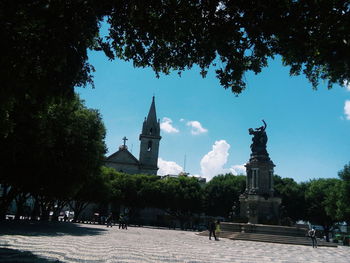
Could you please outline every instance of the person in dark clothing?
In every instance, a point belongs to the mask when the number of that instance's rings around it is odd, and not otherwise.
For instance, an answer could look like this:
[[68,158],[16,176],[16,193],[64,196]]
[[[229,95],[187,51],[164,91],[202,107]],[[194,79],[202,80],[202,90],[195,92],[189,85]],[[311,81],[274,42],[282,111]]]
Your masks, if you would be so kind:
[[209,237],[210,241],[211,239],[212,234],[215,239],[216,240],[217,240],[216,233],[215,235],[216,225],[214,221],[211,221],[209,224],[209,230],[208,228],[209,232]]
[[124,217],[124,224],[123,229],[126,229],[127,231],[128,219],[129,219],[127,213]]
[[308,233],[312,241],[312,244],[313,248],[317,248],[317,242],[316,235],[316,231],[313,227],[310,231],[309,229],[309,233]]
[[119,230],[120,228],[124,229],[124,215],[122,214],[120,214],[119,221]]
[[112,222],[113,216],[111,212],[107,218],[106,223],[107,221],[107,227],[112,227]]

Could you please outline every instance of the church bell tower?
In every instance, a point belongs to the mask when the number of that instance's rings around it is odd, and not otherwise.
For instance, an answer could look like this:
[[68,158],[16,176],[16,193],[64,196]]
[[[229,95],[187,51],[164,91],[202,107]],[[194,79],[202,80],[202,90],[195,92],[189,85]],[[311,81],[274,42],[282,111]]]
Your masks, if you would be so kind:
[[161,139],[160,132],[160,124],[159,120],[157,120],[155,104],[155,98],[153,95],[152,101],[148,115],[144,120],[142,128],[142,132],[139,137],[140,143],[140,153],[139,157],[140,167],[141,173],[152,174],[157,175],[158,166],[157,166],[159,150],[159,143]]

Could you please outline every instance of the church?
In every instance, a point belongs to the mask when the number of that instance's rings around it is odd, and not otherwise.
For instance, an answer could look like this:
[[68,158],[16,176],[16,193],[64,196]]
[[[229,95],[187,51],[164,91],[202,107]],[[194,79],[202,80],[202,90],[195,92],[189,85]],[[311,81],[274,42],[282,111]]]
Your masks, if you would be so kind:
[[124,142],[119,148],[119,150],[107,157],[105,164],[108,167],[114,168],[117,171],[129,174],[145,174],[156,175],[158,170],[157,162],[158,164],[159,144],[161,139],[160,132],[160,122],[161,121],[157,120],[155,103],[155,97],[153,96],[151,105],[149,110],[148,115],[145,119],[142,126],[142,131],[139,137],[140,143],[140,150],[139,159],[136,158],[128,149],[126,145],[126,137],[123,138]]

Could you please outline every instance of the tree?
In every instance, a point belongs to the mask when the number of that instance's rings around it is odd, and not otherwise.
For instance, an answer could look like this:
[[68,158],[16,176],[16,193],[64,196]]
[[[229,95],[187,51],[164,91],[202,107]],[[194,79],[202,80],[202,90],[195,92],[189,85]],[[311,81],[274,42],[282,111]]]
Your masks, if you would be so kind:
[[202,212],[202,189],[200,184],[197,178],[193,177],[180,176],[175,178],[167,177],[163,179],[156,181],[156,186],[155,190],[158,190],[155,201],[155,207],[162,209],[168,214],[177,219],[180,223],[182,230],[185,226],[185,222],[189,222],[194,215],[194,214]]
[[281,197],[282,201],[281,205],[283,210],[282,213],[282,219],[290,219],[294,222],[305,218],[305,211],[306,207],[305,200],[305,189],[304,184],[299,184],[291,178],[282,178],[278,175],[274,175],[274,191],[275,189],[274,195]]
[[[335,83],[342,85],[350,80],[349,53],[349,12],[348,1],[336,0],[275,0],[265,1],[247,0],[243,1],[221,0],[148,1],[136,0],[98,0],[17,1],[5,0],[0,3],[0,19],[3,53],[0,59],[2,87],[0,95],[0,119],[1,135],[6,137],[16,124],[12,119],[12,112],[14,107],[29,96],[35,103],[45,105],[52,96],[72,96],[74,86],[83,86],[92,82],[93,67],[88,63],[87,49],[103,51],[111,59],[131,60],[136,67],[151,67],[157,74],[162,73],[168,74],[172,71],[181,72],[195,65],[200,66],[203,77],[212,66],[220,80],[221,85],[237,94],[245,88],[244,75],[248,70],[258,74],[268,63],[268,59],[280,54],[285,65],[290,66],[290,74],[295,75],[304,73],[315,88],[320,78],[328,81],[329,88]],[[104,18],[110,28],[105,37],[98,32]]]
[[[16,206],[16,210],[15,219],[17,220],[21,219],[19,218],[24,215],[24,214],[29,211],[25,211],[26,207],[25,208],[25,204],[27,200],[30,196],[30,194],[28,193],[19,193],[15,198]],[[28,214],[25,215],[28,216]]]
[[346,165],[345,165],[343,169],[338,173],[339,177],[342,180],[341,185],[339,189],[338,188],[340,197],[338,201],[337,202],[338,206],[338,210],[337,213],[338,217],[350,224],[350,172],[350,163]]
[[153,203],[152,196],[154,195],[153,190],[155,185],[153,184],[160,178],[153,175],[135,174],[133,175],[121,173],[116,172],[111,182],[112,192],[112,199],[113,203],[117,206],[123,205],[129,209],[129,216],[133,217],[137,210],[141,208],[148,207],[153,207]]
[[70,206],[74,212],[74,216],[73,221],[77,221],[84,210],[89,204],[94,203],[110,203],[112,196],[112,191],[111,182],[116,175],[116,173],[114,169],[102,166],[100,172],[91,177],[84,181],[81,187],[75,195],[74,195],[69,203],[69,207]]
[[57,97],[70,98],[74,97],[73,86],[83,86],[91,81],[91,73],[93,69],[87,62],[87,48],[92,46],[96,35],[98,35],[99,22],[103,18],[97,5],[94,9],[88,1],[67,1],[63,0],[55,1],[38,0],[34,1],[15,1],[5,0],[0,3],[0,20],[2,40],[2,48],[7,51],[0,57],[2,86],[0,93],[0,136],[5,137],[10,133],[17,124],[13,116],[17,110],[19,104],[31,102],[34,107],[30,112],[23,111],[22,114],[31,114],[48,106]]
[[317,224],[322,226],[324,230],[326,237],[327,241],[329,241],[329,233],[336,222],[339,222],[339,218],[337,216],[337,201],[339,197],[338,191],[341,184],[341,180],[334,178],[329,178],[327,179],[316,179],[312,180],[306,184],[305,198],[307,207],[306,210],[306,219],[310,221],[313,224]]
[[[104,141],[105,129],[100,116],[96,110],[87,109],[77,96],[70,99],[51,104],[45,110],[41,110],[35,114],[21,115],[23,108],[30,107],[31,104],[23,104],[17,112],[16,124],[13,131],[5,138],[0,138],[0,155],[1,159],[0,174],[1,182],[10,185],[10,191],[30,193],[39,200],[41,200],[42,208],[45,212],[53,211],[52,207],[57,206],[57,201],[65,201],[74,195],[84,181],[98,173],[104,159],[105,147]],[[7,203],[2,199],[2,215]]]
[[[246,177],[242,175],[237,176],[230,174],[216,176],[209,182],[205,185],[204,193],[205,197],[205,205],[206,213],[210,215],[228,217],[230,213],[234,204],[238,204],[240,194],[244,192],[246,185]],[[238,208],[238,205],[235,206]]]

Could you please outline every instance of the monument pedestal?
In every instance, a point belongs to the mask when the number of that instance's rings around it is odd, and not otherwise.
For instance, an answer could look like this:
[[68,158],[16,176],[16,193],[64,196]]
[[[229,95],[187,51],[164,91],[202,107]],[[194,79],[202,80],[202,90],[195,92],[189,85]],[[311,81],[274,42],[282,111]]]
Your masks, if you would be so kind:
[[281,198],[272,196],[274,195],[273,185],[274,163],[270,160],[269,155],[266,153],[261,155],[252,154],[250,159],[246,166],[247,175],[245,192],[240,197],[240,216],[243,217],[248,218],[248,222],[252,224],[280,224],[280,212],[279,210],[281,202]]
[[266,198],[255,194],[245,195],[244,194],[240,196],[240,211],[241,217],[245,217],[248,218],[248,223],[253,224],[280,224],[279,209],[281,202],[281,198],[277,197],[270,197]]

